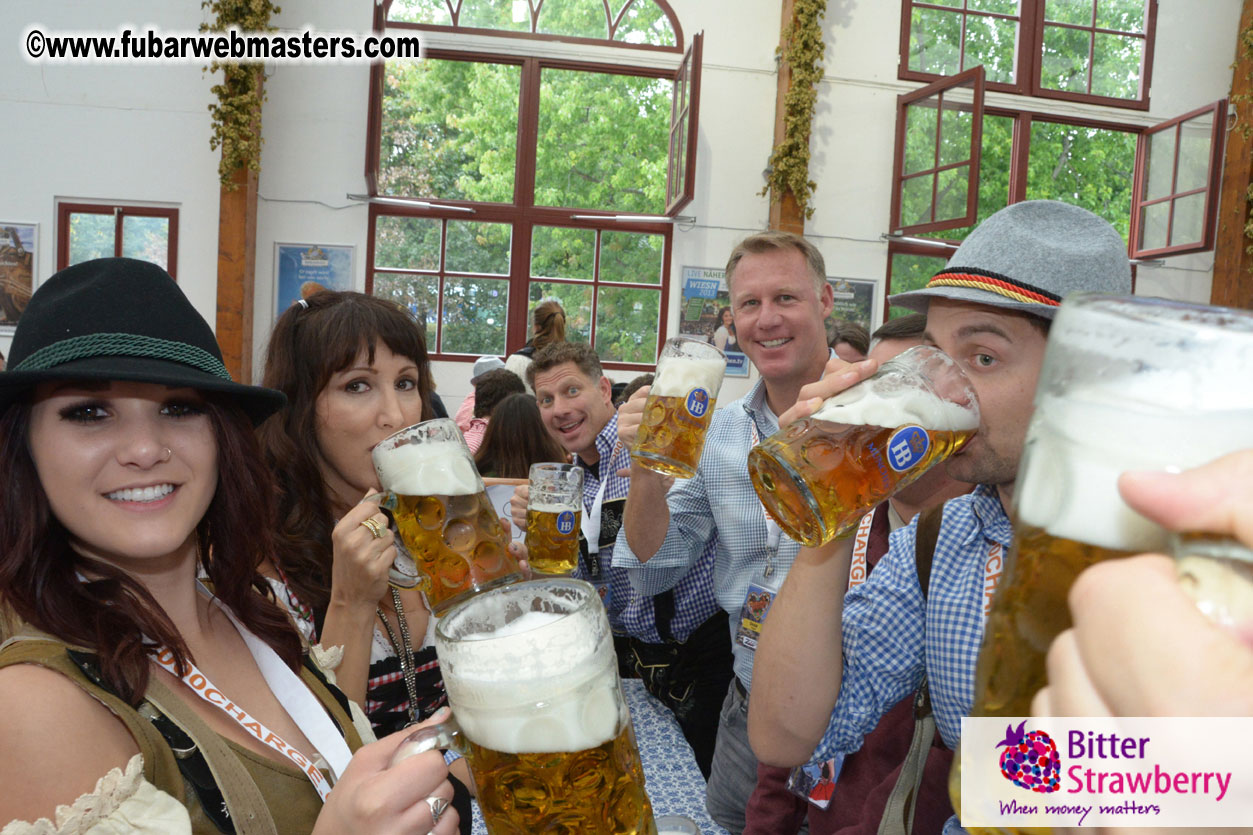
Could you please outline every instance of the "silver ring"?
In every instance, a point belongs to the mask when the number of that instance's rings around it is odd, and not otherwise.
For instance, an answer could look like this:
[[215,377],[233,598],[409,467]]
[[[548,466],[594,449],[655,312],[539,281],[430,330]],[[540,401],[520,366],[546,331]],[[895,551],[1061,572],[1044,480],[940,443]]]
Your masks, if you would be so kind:
[[429,807],[432,815],[432,826],[437,825],[448,807],[448,801],[441,797],[433,795],[425,797],[425,801]]

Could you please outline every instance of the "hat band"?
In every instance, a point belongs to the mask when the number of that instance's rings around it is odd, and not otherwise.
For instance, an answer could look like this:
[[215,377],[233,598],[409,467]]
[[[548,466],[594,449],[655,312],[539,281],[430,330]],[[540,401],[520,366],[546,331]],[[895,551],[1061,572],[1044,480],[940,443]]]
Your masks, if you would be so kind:
[[944,270],[932,278],[926,286],[928,290],[935,287],[952,286],[983,290],[997,294],[1016,302],[1039,304],[1055,307],[1060,306],[1061,298],[1052,293],[989,271],[961,268]]
[[173,361],[199,370],[230,382],[232,378],[221,360],[205,350],[186,343],[139,335],[122,333],[98,333],[65,339],[39,349],[11,368],[12,371],[45,371],[74,360],[107,356],[123,356],[142,357]]

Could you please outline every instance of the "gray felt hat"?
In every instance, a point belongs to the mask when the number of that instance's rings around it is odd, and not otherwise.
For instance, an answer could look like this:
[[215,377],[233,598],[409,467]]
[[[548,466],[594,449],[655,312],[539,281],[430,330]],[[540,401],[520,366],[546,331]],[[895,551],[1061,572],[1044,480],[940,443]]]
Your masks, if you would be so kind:
[[943,298],[1016,310],[1051,319],[1063,297],[1077,290],[1119,295],[1131,294],[1131,276],[1126,244],[1107,221],[1084,209],[1057,201],[1040,200],[1015,203],[989,217],[965,238],[944,269],[937,273],[923,289],[892,295],[888,303],[924,314],[931,298]]

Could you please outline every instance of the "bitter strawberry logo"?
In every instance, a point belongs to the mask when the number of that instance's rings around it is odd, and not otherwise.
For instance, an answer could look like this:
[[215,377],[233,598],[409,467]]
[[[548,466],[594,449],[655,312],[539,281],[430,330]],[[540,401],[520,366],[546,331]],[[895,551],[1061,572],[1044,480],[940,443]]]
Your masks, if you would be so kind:
[[1057,791],[1060,785],[1060,758],[1056,744],[1048,734],[1040,730],[1024,732],[1026,720],[1015,729],[1011,725],[1007,726],[1005,739],[995,747],[1007,746],[1000,756],[1000,769],[1005,778],[1018,786],[1036,793],[1051,793]]

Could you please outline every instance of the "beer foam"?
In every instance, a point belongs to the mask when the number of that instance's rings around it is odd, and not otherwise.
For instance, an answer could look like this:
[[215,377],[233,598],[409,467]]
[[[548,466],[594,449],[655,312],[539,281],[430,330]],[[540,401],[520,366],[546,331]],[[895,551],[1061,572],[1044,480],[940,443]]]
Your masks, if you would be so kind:
[[674,357],[664,360],[650,389],[650,394],[663,397],[686,397],[689,392],[696,388],[702,388],[709,392],[711,398],[716,398],[725,372],[725,361],[717,358]]
[[840,424],[876,426],[891,428],[913,423],[933,431],[969,431],[978,427],[978,415],[975,411],[938,398],[926,392],[915,389],[898,389],[890,392],[876,391],[864,384],[846,390],[826,400],[812,418]]
[[546,512],[554,514],[559,514],[566,511],[581,511],[582,507],[577,502],[561,503],[545,502],[547,503],[533,503],[529,504],[529,509],[541,512]]
[[1096,387],[1081,387],[1068,391],[1064,398],[1042,393],[1038,398],[1015,491],[1015,510],[1019,520],[1056,536],[1106,548],[1125,550],[1165,550],[1167,537],[1160,527],[1131,510],[1119,496],[1116,480],[1123,471],[1193,468],[1249,444],[1253,431],[1253,394],[1247,386],[1226,385],[1231,391],[1222,392],[1214,410],[1178,410],[1175,404],[1179,374],[1142,374]]
[[434,495],[470,495],[481,491],[481,481],[461,442],[456,440],[405,444],[382,450],[376,448],[373,455],[375,470],[384,489],[402,495],[411,496]]

